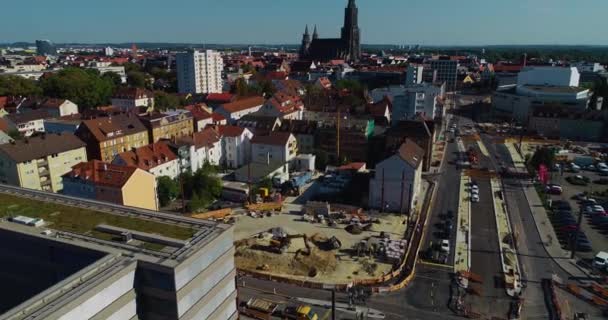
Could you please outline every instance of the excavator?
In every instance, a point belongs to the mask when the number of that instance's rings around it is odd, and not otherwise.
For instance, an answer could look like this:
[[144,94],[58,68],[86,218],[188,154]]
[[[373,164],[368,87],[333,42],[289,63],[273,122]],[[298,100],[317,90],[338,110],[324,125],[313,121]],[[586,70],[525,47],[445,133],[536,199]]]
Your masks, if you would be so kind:
[[288,235],[284,237],[276,239],[272,239],[270,242],[270,246],[273,248],[276,253],[284,253],[287,249],[291,243],[292,239],[302,238],[304,242],[306,248],[305,250],[299,249],[296,252],[294,260],[300,253],[306,256],[310,256],[311,250],[307,235],[305,234],[298,234],[296,235]]

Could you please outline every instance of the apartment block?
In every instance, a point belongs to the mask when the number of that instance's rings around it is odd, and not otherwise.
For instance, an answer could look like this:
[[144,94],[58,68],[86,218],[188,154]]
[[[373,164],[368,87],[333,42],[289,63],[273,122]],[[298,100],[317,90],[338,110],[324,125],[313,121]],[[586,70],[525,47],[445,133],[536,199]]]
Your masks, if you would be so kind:
[[150,139],[150,143],[155,143],[162,139],[168,139],[173,140],[181,137],[193,135],[194,127],[192,112],[185,110],[170,110],[172,111],[158,112],[152,112],[140,117],[140,119],[148,131],[148,135]]
[[87,144],[87,154],[89,159],[95,159],[107,162],[112,161],[117,154],[149,144],[148,132],[146,128],[137,117],[129,114],[120,114],[112,116],[98,117],[84,121],[76,131],[75,135],[77,136]]
[[85,143],[72,134],[45,134],[13,141],[9,143],[0,145],[0,183],[8,184],[25,188],[54,192],[60,192],[63,188],[62,175],[70,171],[71,167],[83,161],[87,161]]
[[223,67],[223,60],[220,53],[212,50],[207,50],[202,52],[196,50],[187,52],[176,54],[178,86],[179,93],[203,94],[208,93],[221,93],[223,85],[222,77]]

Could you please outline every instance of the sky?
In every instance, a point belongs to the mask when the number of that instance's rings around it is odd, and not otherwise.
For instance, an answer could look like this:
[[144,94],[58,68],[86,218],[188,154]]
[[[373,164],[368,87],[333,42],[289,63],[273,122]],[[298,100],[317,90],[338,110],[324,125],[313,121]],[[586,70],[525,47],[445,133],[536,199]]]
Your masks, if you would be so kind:
[[[32,42],[37,39],[49,39],[57,43],[70,42],[92,43],[111,42],[117,43],[142,42],[248,44],[296,44],[300,42],[305,25],[318,25],[320,37],[338,37],[347,0],[93,0],[24,0],[8,1],[2,5],[3,16],[0,20],[0,43],[23,41]],[[512,44],[579,44],[608,45],[608,34],[606,27],[607,0],[357,0],[363,44],[477,45]]]

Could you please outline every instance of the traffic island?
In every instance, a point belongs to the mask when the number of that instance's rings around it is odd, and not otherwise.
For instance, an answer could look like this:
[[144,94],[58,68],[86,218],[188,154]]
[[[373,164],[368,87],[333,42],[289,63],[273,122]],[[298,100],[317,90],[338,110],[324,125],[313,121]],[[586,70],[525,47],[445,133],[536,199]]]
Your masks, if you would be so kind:
[[515,244],[516,238],[512,230],[511,224],[507,212],[507,208],[504,199],[504,195],[501,188],[500,180],[494,176],[490,181],[491,186],[494,210],[497,228],[501,262],[507,294],[512,297],[519,296],[522,288],[521,279],[520,267]]
[[[455,273],[460,273],[469,272],[471,263],[470,250],[470,235],[471,209],[471,205],[468,192],[467,191],[467,186],[471,184],[471,179],[463,173],[461,175],[459,193],[459,201],[457,221],[457,229],[455,249],[454,269]],[[464,286],[466,289],[466,282]]]

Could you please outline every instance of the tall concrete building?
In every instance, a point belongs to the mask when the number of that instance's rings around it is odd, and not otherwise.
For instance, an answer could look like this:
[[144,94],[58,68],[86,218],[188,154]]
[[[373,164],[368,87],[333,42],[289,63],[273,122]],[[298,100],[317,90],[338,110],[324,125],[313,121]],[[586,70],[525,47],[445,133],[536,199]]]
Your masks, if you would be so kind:
[[423,82],[423,77],[424,67],[421,65],[417,65],[409,64],[406,73],[406,81],[405,86],[407,87],[408,86],[420,84]]
[[223,60],[219,52],[208,50],[202,52],[195,50],[176,54],[178,86],[179,93],[221,93],[223,85],[222,78],[223,64]]
[[431,60],[430,63],[431,68],[437,72],[436,81],[443,82],[446,84],[446,91],[452,91],[456,90],[457,84],[457,76],[459,64],[457,60],[438,59],[440,60]]
[[7,320],[43,319],[48,320],[96,320],[101,319],[124,320],[150,319],[175,320],[189,319],[228,320],[237,319],[233,232],[232,226],[128,207],[0,185],[0,240],[4,245],[0,246],[0,279],[7,290],[0,290],[0,319]]
[[51,55],[52,56],[57,55],[57,50],[55,45],[49,40],[36,40],[37,54],[43,56],[47,56]]

